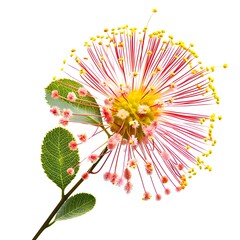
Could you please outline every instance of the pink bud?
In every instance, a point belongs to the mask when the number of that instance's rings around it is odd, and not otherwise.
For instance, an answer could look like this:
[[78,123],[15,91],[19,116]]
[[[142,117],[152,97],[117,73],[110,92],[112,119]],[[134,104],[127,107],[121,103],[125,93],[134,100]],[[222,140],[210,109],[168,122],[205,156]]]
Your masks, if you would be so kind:
[[116,146],[118,143],[116,139],[112,136],[112,138],[111,136],[108,140],[108,145],[107,146],[109,150],[113,150]]
[[75,102],[76,100],[76,96],[74,92],[69,92],[67,96],[67,99],[72,102]]
[[87,135],[84,133],[78,135],[77,136],[81,142],[86,142],[87,140]]
[[107,173],[104,173],[103,177],[105,178],[103,179],[107,181],[111,179],[111,175],[113,175],[109,172],[105,172]]
[[117,179],[116,185],[118,186],[122,186],[124,181],[122,177],[121,177]]
[[182,188],[181,186],[177,186],[176,189],[177,192],[179,192],[183,189]]
[[160,194],[156,194],[156,199],[157,201],[161,200],[161,195]]
[[128,181],[125,186],[124,189],[126,192],[126,193],[130,193],[132,189],[133,186],[131,182],[129,181]]
[[60,109],[59,108],[54,106],[54,107],[51,108],[50,111],[54,116],[59,116],[60,114]]
[[89,173],[87,172],[82,175],[82,179],[84,180],[88,179],[89,175]]
[[107,123],[112,123],[114,119],[113,118],[111,111],[111,110],[106,107],[103,107],[102,109],[102,113],[104,118]]
[[81,95],[83,97],[87,95],[87,90],[84,88],[82,87],[78,89],[78,93],[80,97]]
[[171,157],[169,153],[165,151],[162,151],[160,154],[162,158],[164,161],[168,161],[170,158]]
[[162,180],[163,185],[164,184],[168,182],[168,178],[165,176],[163,176],[161,182]]
[[93,163],[94,163],[98,160],[99,156],[97,154],[93,153],[87,158]]
[[68,119],[64,118],[63,118],[59,120],[59,124],[64,125],[62,126],[67,126],[69,122]]
[[171,193],[170,189],[166,188],[165,190],[165,194],[168,195]]
[[124,177],[126,180],[130,180],[132,175],[129,169],[127,167],[124,171]]
[[179,165],[178,163],[178,168],[179,170],[183,170],[184,166],[180,163]]
[[115,184],[117,182],[118,178],[118,177],[117,173],[113,173],[111,176],[110,182],[111,180],[112,184]]
[[51,97],[55,99],[59,98],[59,95],[57,90],[53,90],[51,96]]
[[77,150],[77,143],[73,140],[69,143],[68,147],[69,145],[70,150],[74,151]]
[[72,111],[69,109],[64,109],[62,115],[63,113],[63,117],[67,119],[69,119],[72,115]]
[[113,135],[113,139],[114,137],[118,142],[119,143],[122,139],[122,138],[121,134],[116,133],[116,134]]
[[74,169],[73,168],[69,168],[68,167],[67,172],[69,175],[73,175],[74,173]]

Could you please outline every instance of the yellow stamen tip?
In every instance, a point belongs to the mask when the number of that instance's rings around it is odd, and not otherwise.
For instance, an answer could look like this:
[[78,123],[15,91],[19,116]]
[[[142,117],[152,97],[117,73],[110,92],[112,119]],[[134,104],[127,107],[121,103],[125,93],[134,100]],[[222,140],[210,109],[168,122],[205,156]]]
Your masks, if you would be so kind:
[[134,72],[133,75],[135,77],[139,74],[136,72]]

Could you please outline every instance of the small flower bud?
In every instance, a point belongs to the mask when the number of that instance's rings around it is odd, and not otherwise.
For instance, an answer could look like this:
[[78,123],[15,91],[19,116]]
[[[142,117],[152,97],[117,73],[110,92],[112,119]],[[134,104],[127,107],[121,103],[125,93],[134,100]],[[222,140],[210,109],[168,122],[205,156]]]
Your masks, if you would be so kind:
[[53,90],[51,96],[54,100],[55,99],[59,98],[59,95],[57,90]]
[[60,109],[59,108],[54,106],[54,107],[51,108],[50,111],[54,116],[59,116],[60,114]]
[[74,173],[74,169],[73,168],[69,168],[68,167],[67,172],[69,175],[73,175]]
[[77,144],[74,140],[70,142],[68,146],[69,146],[70,150],[74,151],[77,150]]
[[89,173],[87,172],[82,175],[82,179],[84,180],[88,179],[89,175]]
[[87,90],[84,88],[82,87],[78,89],[78,92],[79,96],[84,97],[87,95]]
[[75,102],[76,100],[76,96],[74,92],[69,92],[67,96],[67,99],[72,102]]

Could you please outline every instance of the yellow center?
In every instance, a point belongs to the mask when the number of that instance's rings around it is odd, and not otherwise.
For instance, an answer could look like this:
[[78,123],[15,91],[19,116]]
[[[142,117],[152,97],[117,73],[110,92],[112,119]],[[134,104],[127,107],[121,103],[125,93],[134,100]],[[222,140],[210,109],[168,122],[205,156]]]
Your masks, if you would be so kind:
[[119,97],[115,98],[112,104],[112,114],[114,121],[110,125],[111,131],[121,134],[125,139],[129,139],[130,136],[133,135],[140,141],[144,136],[143,129],[142,131],[142,126],[149,126],[152,122],[157,120],[160,114],[159,104],[155,104],[160,98],[160,94],[150,90],[147,92],[142,89],[137,90],[130,91],[130,92]]

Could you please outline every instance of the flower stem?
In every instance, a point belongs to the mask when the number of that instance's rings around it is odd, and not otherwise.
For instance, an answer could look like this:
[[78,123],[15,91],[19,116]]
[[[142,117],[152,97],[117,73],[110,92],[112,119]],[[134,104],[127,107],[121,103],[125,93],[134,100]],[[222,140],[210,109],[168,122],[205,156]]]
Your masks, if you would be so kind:
[[[65,195],[63,193],[61,199],[59,202],[45,221],[41,227],[35,235],[32,240],[36,240],[41,234],[44,230],[53,224],[54,224],[55,221],[51,222],[51,221],[61,207],[64,203],[70,196],[78,187],[83,181],[84,181],[82,177]],[[92,171],[100,161],[102,157],[103,157],[107,150],[107,146],[102,152],[100,156],[101,156],[98,161],[89,168],[87,172],[89,173],[93,172]]]

